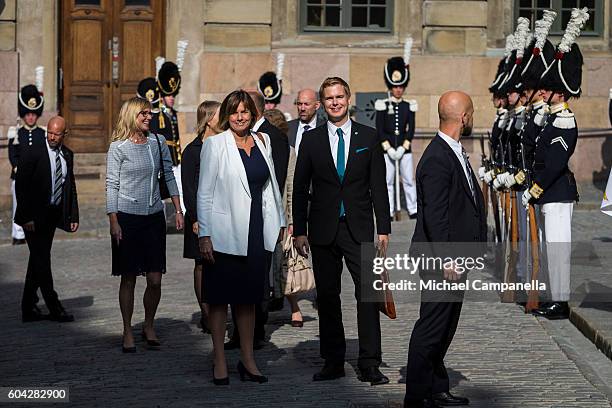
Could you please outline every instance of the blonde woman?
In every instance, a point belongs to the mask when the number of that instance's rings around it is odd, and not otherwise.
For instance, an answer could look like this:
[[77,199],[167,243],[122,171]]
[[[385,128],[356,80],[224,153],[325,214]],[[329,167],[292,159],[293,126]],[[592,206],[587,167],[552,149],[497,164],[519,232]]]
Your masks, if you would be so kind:
[[210,333],[207,322],[207,307],[202,301],[201,291],[202,287],[202,259],[199,249],[198,243],[197,200],[197,194],[200,166],[200,155],[204,139],[221,132],[217,129],[220,103],[216,101],[203,101],[197,109],[197,136],[183,151],[181,163],[181,175],[183,190],[183,198],[186,210],[184,236],[184,258],[195,260],[194,273],[194,287],[198,304],[201,310],[200,324],[204,333]]
[[183,230],[183,219],[176,182],[173,174],[171,157],[163,138],[148,132],[151,118],[151,104],[147,101],[136,97],[125,101],[121,108],[107,157],[106,195],[112,245],[112,275],[121,277],[119,296],[120,307],[123,320],[123,340],[122,349],[124,353],[134,353],[136,349],[131,323],[134,301],[134,291],[137,275],[146,275],[147,285],[143,299],[145,314],[142,336],[150,350],[161,347],[153,326],[155,315],[161,295],[161,277],[166,271],[166,233],[165,220],[159,186],[159,175],[162,170],[176,211],[176,229]]

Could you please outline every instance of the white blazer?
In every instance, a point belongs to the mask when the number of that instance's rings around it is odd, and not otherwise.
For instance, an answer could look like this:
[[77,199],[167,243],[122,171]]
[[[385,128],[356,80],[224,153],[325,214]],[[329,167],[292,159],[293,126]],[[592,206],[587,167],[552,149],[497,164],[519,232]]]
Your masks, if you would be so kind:
[[[213,250],[223,253],[243,256],[247,255],[251,199],[248,181],[245,169],[231,130],[227,130],[219,134],[209,137],[204,141],[200,157],[200,170],[197,197],[197,211],[200,237],[210,236],[213,246]],[[261,132],[265,141],[265,146],[254,132],[254,139],[265,160],[269,170],[270,176],[262,191],[263,230],[264,246],[267,251],[274,251],[281,227],[286,227],[285,215],[281,196],[275,174],[269,136]]]

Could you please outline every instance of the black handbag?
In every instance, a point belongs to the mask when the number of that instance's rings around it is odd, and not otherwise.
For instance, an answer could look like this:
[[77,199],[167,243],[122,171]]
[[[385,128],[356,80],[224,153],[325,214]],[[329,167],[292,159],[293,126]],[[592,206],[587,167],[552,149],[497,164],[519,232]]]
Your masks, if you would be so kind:
[[160,170],[158,174],[159,189],[160,193],[160,197],[162,200],[167,199],[171,197],[168,188],[165,177],[164,166],[161,150],[161,143],[157,134],[154,135],[157,141],[160,161]]

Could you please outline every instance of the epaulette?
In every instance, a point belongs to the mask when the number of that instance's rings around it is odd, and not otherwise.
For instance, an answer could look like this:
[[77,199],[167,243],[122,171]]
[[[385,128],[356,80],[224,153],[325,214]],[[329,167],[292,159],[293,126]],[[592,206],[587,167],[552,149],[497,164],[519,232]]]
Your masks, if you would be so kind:
[[13,126],[12,126],[8,128],[7,133],[7,139],[9,140],[18,138],[17,137],[17,127]]
[[377,101],[376,99],[374,106],[376,111],[382,111],[387,109],[387,104],[385,103],[389,100],[387,99],[378,99]]
[[498,122],[498,126],[499,128],[503,128],[505,127],[509,117],[508,110],[501,115],[500,116]]
[[288,121],[292,120],[292,115],[288,112],[283,112],[284,118],[285,116],[286,121]]
[[534,122],[537,126],[542,127],[546,124],[546,119],[548,115],[548,112],[545,106],[544,106],[539,109],[538,109],[534,118]]
[[553,123],[554,128],[566,129],[572,129],[576,127],[575,118],[573,112],[567,110],[563,110],[557,114]]
[[40,128],[46,133],[47,131],[47,127],[45,126],[37,126]]
[[410,111],[415,112],[419,111],[418,110],[418,103],[416,100],[412,99],[408,99],[404,98],[403,100],[408,103],[409,103],[410,107]]

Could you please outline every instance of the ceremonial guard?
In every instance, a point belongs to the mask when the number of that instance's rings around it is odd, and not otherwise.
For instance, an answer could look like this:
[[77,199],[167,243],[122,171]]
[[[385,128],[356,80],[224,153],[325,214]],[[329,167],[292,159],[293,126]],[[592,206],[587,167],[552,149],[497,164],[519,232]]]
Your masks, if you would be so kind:
[[[42,67],[37,67],[37,79],[38,87],[34,85],[27,85],[22,88],[18,96],[18,113],[22,123],[18,128],[12,127],[8,129],[8,153],[11,166],[11,187],[13,202],[13,218],[14,218],[17,205],[15,186],[16,174],[19,167],[19,161],[24,149],[28,149],[35,144],[40,143],[44,143],[46,135],[46,130],[36,124],[42,114],[44,105],[44,99],[42,93]],[[12,240],[13,245],[26,244],[25,235],[22,227],[13,222],[12,225]]]
[[[277,63],[276,72],[269,71],[262,74],[258,81],[257,88],[259,92],[263,95],[265,103],[265,110],[275,109],[281,101],[282,95],[282,81],[284,66],[285,55],[282,53],[277,54]],[[287,121],[293,120],[291,114],[287,112],[283,112]]]
[[542,271],[547,272],[551,302],[543,304],[533,313],[551,319],[563,319],[569,317],[569,309],[567,303],[570,293],[571,245],[571,222],[574,203],[579,199],[575,178],[569,167],[569,161],[575,150],[578,134],[576,120],[567,103],[569,99],[579,97],[581,93],[581,85],[583,57],[575,40],[589,17],[588,8],[572,10],[571,17],[565,32],[557,49],[554,60],[547,68],[541,78],[540,88],[544,90],[543,95],[550,105],[550,111],[543,128],[536,140],[533,170],[533,183],[524,193],[522,199],[524,206],[533,200],[536,204],[542,245]]
[[404,191],[407,208],[410,218],[415,220],[417,212],[416,189],[414,179],[413,160],[411,146],[415,131],[415,114],[418,109],[417,101],[403,98],[403,96],[410,79],[409,63],[412,43],[412,37],[405,40],[404,57],[392,57],[386,63],[384,69],[384,79],[388,89],[388,98],[375,101],[377,133],[385,153],[386,173],[386,179],[391,215],[399,219],[399,214],[401,210],[400,201],[400,176]]
[[159,110],[160,96],[156,80],[152,77],[148,77],[139,82],[136,95],[138,98],[146,100],[150,102],[152,107],[151,111],[152,113],[152,117],[150,121],[149,130],[150,134],[158,134],[159,132],[160,123],[165,124],[166,120],[164,114]]

